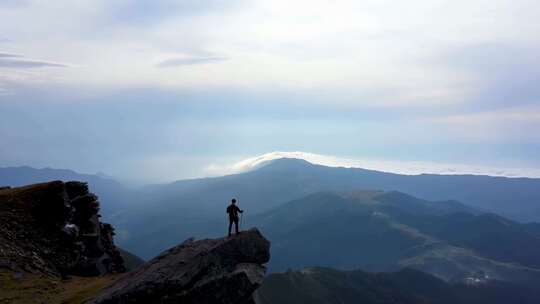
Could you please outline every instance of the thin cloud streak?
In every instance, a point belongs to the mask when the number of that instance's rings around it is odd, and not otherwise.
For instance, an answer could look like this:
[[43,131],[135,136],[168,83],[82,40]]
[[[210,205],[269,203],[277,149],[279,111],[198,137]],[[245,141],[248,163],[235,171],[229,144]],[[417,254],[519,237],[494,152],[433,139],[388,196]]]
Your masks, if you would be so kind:
[[66,64],[60,63],[41,60],[25,59],[21,59],[25,57],[18,54],[4,53],[0,53],[0,67],[7,68],[18,68],[25,69],[30,68],[53,67],[63,67],[61,68],[70,67]]
[[64,68],[69,66],[64,64],[51,62],[42,61],[26,60],[0,60],[0,67],[11,68],[31,68],[52,67],[60,67]]
[[[22,57],[21,55],[6,53],[0,53],[0,58],[18,58]],[[2,41],[0,38],[0,42]]]
[[157,67],[162,68],[175,67],[179,66],[192,65],[206,64],[213,63],[217,63],[228,60],[228,58],[224,57],[185,57],[183,58],[173,58],[165,60],[157,64]]

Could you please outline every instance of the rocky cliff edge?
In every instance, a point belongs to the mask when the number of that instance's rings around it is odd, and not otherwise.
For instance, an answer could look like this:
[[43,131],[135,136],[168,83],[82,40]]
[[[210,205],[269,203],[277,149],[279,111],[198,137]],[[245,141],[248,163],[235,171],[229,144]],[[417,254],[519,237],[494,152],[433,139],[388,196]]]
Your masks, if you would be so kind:
[[135,270],[125,275],[100,293],[92,302],[96,304],[121,303],[180,303],[187,304],[196,303],[200,304],[213,303],[232,304],[253,303],[252,294],[262,282],[266,269],[264,265],[270,258],[270,244],[257,229],[252,229],[235,236],[219,239],[189,240],[164,252]]

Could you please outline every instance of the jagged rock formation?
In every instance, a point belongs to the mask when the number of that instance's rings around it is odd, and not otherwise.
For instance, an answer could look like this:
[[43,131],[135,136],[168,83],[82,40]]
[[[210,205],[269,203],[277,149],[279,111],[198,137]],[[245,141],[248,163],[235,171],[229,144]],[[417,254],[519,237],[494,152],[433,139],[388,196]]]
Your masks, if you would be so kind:
[[99,203],[96,195],[90,193],[86,183],[53,181],[53,182],[38,184],[15,188],[5,188],[0,190],[0,267],[11,271],[50,275],[59,277],[71,274],[85,276],[93,276],[111,272],[121,272],[125,271],[124,263],[120,253],[113,241],[114,230],[111,225],[99,221]]
[[173,303],[194,304],[215,303],[232,304],[253,303],[252,294],[262,282],[266,269],[263,265],[269,261],[270,255],[269,250],[270,244],[260,233],[257,229],[252,229],[237,236],[219,239],[209,239],[197,241],[189,240],[164,252],[157,257],[140,267],[134,272],[128,274],[121,278],[95,298],[92,303],[96,304],[117,303]]

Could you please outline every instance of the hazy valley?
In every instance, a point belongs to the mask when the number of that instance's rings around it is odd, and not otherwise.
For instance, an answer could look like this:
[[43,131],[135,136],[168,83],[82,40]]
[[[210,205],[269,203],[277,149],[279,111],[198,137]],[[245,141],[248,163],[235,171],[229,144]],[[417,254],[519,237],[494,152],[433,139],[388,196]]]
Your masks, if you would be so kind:
[[[406,176],[359,169],[330,168],[295,159],[277,159],[246,173],[213,178],[180,181],[137,188],[128,188],[111,179],[63,170],[20,168],[0,169],[0,185],[19,185],[53,179],[86,181],[100,198],[103,217],[114,225],[119,246],[147,259],[191,237],[201,238],[223,236],[226,230],[225,209],[229,197],[237,197],[244,212],[242,227],[258,227],[271,243],[271,259],[267,266],[270,273],[280,273],[292,269],[299,270],[314,266],[346,271],[394,272],[403,269],[415,269],[433,275],[433,285],[439,280],[449,285],[444,287],[445,292],[456,293],[457,284],[485,285],[506,282],[527,289],[540,281],[540,231],[536,223],[524,223],[525,218],[517,217],[510,219],[496,213],[503,210],[527,214],[532,218],[538,216],[533,211],[540,193],[540,180],[497,178],[485,176]],[[263,294],[273,290],[279,276],[271,274],[261,290]],[[507,195],[497,195],[502,192],[514,193],[518,201]],[[300,283],[310,285],[303,276]],[[504,285],[510,294],[513,287]]]

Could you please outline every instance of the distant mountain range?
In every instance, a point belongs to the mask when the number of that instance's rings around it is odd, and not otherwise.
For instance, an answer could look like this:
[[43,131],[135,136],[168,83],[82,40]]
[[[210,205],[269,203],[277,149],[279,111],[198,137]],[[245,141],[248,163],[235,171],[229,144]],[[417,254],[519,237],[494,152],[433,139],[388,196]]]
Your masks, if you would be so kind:
[[[274,271],[310,266],[323,266],[345,270],[360,269],[378,271],[392,271],[407,267],[423,270],[446,280],[459,280],[472,275],[486,274],[492,278],[517,281],[538,280],[540,265],[540,224],[522,224],[506,218],[523,220],[540,218],[540,179],[491,177],[487,176],[431,175],[408,176],[360,169],[336,168],[315,165],[299,159],[279,159],[268,163],[249,172],[221,177],[187,180],[166,184],[148,186],[137,190],[128,191],[116,182],[97,176],[75,175],[70,171],[44,171],[22,168],[27,183],[29,178],[74,179],[89,181],[101,199],[104,213],[109,212],[118,231],[117,241],[123,247],[145,258],[150,258],[162,251],[192,236],[199,238],[216,236],[225,234],[227,222],[225,208],[231,198],[237,198],[244,213],[243,226],[259,226],[272,242],[272,258],[270,269]],[[18,172],[5,173],[5,169],[0,169],[0,184],[11,184]]]
[[[304,160],[283,158],[264,163],[250,172],[219,177],[183,180],[167,184],[159,184],[128,191],[122,184],[101,174],[80,174],[70,170],[44,168],[38,169],[24,166],[0,168],[0,185],[16,186],[53,180],[76,180],[87,181],[104,202],[105,216],[110,216],[124,207],[139,204],[174,208],[203,209],[207,212],[221,214],[222,206],[232,197],[239,198],[242,205],[252,213],[257,213],[268,210],[290,200],[297,199],[309,194],[322,191],[341,191],[372,190],[399,191],[427,200],[455,200],[477,209],[492,212],[520,222],[540,222],[540,179],[530,178],[513,178],[470,175],[437,175],[433,174],[413,175],[404,175],[354,168],[338,168],[312,164]],[[126,198],[126,192],[133,195]]]
[[105,176],[99,173],[94,175],[90,174],[81,174],[71,170],[46,168],[38,169],[26,166],[19,167],[4,167],[0,168],[0,186],[9,186],[13,187],[45,182],[56,180],[67,181],[78,181],[87,182],[90,188],[98,195],[101,202],[101,211],[106,221],[112,222],[116,222],[115,217],[118,217],[127,207],[132,200],[132,191],[113,179]]
[[116,225],[129,232],[129,238],[121,241],[126,247],[148,258],[194,234],[202,236],[213,236],[225,233],[226,219],[224,210],[230,199],[234,197],[238,199],[240,207],[246,210],[246,220],[257,214],[271,210],[285,203],[317,192],[328,191],[343,193],[362,190],[398,191],[431,201],[458,201],[480,211],[491,212],[516,220],[540,220],[540,179],[492,177],[487,176],[429,175],[409,176],[359,169],[337,168],[315,165],[299,159],[277,159],[249,172],[221,177],[184,180],[162,185],[154,185],[139,192],[133,206],[127,213],[123,222]]
[[253,213],[268,210],[290,200],[299,198],[312,193],[323,191],[342,191],[369,190],[400,191],[426,200],[456,200],[478,209],[492,212],[519,221],[540,221],[540,179],[526,178],[513,178],[467,175],[436,175],[432,174],[414,175],[404,175],[354,168],[338,168],[312,164],[300,159],[277,159],[249,172],[221,177],[184,180],[164,185],[159,185],[151,188],[165,194],[160,197],[150,198],[162,206],[196,206],[221,213],[221,208],[228,197],[238,197],[243,205]]

